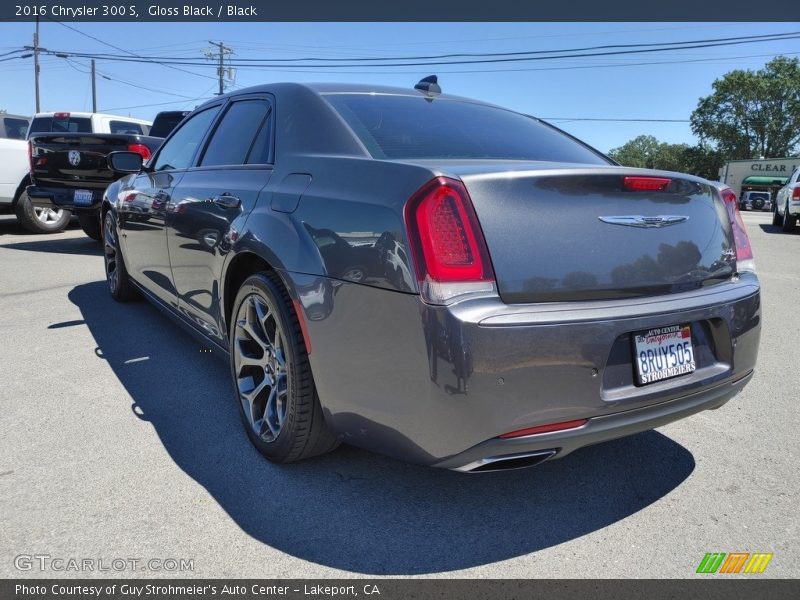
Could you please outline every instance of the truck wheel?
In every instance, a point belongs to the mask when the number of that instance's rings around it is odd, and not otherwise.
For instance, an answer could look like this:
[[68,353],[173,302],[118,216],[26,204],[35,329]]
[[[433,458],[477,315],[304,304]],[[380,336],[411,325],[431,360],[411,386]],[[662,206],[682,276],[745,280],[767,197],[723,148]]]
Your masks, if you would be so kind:
[[77,217],[81,228],[87,236],[97,241],[102,241],[102,233],[99,215],[92,213],[79,213]]
[[18,198],[15,209],[16,216],[21,225],[26,229],[34,233],[54,233],[62,231],[69,223],[71,216],[71,211],[63,208],[51,208],[35,207],[27,193],[23,191]]
[[781,226],[783,223],[783,219],[779,213],[777,207],[777,203],[773,204],[772,226]]
[[792,232],[796,226],[797,217],[793,215],[790,215],[789,210],[788,200],[787,200],[784,212],[782,228],[782,232]]

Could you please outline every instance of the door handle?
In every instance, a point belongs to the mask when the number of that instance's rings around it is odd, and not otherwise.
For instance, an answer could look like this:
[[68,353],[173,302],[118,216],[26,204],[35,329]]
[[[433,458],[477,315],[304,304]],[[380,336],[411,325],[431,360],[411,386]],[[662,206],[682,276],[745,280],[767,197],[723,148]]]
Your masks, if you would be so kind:
[[212,198],[212,202],[224,208],[235,208],[239,207],[241,202],[239,198],[228,193],[224,193],[224,194],[216,196]]

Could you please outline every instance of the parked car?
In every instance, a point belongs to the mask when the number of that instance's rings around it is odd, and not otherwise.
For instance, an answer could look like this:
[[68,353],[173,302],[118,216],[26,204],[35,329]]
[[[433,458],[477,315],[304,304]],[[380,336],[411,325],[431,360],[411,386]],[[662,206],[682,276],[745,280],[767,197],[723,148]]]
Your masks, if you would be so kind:
[[747,191],[742,193],[740,204],[740,208],[743,210],[772,210],[771,194],[767,191]]
[[103,193],[108,184],[121,176],[108,166],[107,157],[112,151],[125,150],[137,152],[146,161],[159,146],[164,138],[186,113],[179,111],[168,111],[164,116],[160,113],[156,117],[153,128],[161,137],[146,135],[141,132],[151,131],[150,126],[142,123],[121,121],[105,115],[92,115],[105,119],[114,131],[110,133],[82,132],[75,126],[76,131],[49,133],[34,133],[29,141],[31,172],[31,184],[27,188],[27,194],[35,210],[50,211],[60,211],[66,214],[76,214],[81,227],[88,236],[99,241],[102,231],[99,214],[99,209]]
[[[599,152],[540,120],[484,103],[442,94],[430,77],[413,90],[372,86],[276,84],[247,88],[206,102],[182,122],[145,166],[135,152],[114,152],[108,158],[116,170],[131,173],[108,187],[102,205],[106,277],[112,298],[126,302],[140,293],[229,359],[236,403],[251,442],[270,460],[286,463],[326,452],[342,441],[417,463],[471,472],[525,467],[565,455],[580,447],[642,431],[724,404],[751,380],[759,347],[761,290],[734,192],[688,174],[619,167]],[[351,275],[349,250],[327,254],[318,242],[327,231],[344,240],[378,240],[368,278]],[[183,235],[210,214],[217,215],[215,244],[194,244]],[[141,197],[161,206],[145,224],[128,209]],[[413,274],[412,289],[398,272]]]
[[[0,163],[0,184],[5,184],[0,190],[0,210],[13,211],[22,226],[35,233],[51,233],[63,230],[70,221],[71,211],[52,204],[33,204],[26,190],[31,183],[28,144],[20,142],[18,136],[13,144],[5,146],[2,163]],[[36,133],[66,134],[71,133],[137,133],[146,135],[149,130],[149,121],[98,113],[72,112],[45,112],[34,115],[27,130],[26,138]],[[15,126],[18,133],[21,129],[21,123]]]
[[794,230],[800,213],[800,168],[796,168],[789,178],[785,186],[778,190],[774,206],[772,224],[777,226],[781,226],[784,232],[790,232]]
[[7,212],[13,210],[14,204],[19,195],[25,192],[21,182],[26,179],[29,168],[27,154],[27,143],[25,142],[30,118],[26,117],[4,113],[0,113],[0,212]]

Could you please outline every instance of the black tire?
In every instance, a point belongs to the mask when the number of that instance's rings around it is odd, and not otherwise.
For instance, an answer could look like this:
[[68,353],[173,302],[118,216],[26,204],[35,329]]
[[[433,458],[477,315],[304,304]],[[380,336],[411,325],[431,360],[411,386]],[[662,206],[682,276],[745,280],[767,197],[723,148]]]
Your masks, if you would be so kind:
[[102,241],[102,229],[99,215],[94,213],[78,213],[77,217],[81,228],[88,237],[99,242]]
[[778,211],[777,204],[773,204],[772,226],[781,226],[783,223],[783,219]]
[[67,209],[36,209],[33,205],[30,198],[26,192],[22,191],[17,200],[15,207],[16,216],[20,224],[26,229],[31,232],[44,234],[51,233],[56,233],[64,230],[69,223],[71,216],[71,211]]
[[797,217],[789,214],[788,200],[784,211],[782,226],[782,231],[788,233],[793,232],[797,221]]
[[[301,329],[290,298],[278,277],[273,272],[261,272],[250,277],[241,285],[234,303],[229,332],[231,374],[240,414],[248,437],[261,454],[276,463],[288,463],[333,451],[339,443],[327,427],[317,394]],[[268,404],[274,393],[271,411]]]
[[104,250],[104,263],[106,278],[110,294],[117,302],[127,302],[138,298],[138,292],[130,281],[119,244],[114,217],[111,211],[107,211],[104,218],[103,242]]

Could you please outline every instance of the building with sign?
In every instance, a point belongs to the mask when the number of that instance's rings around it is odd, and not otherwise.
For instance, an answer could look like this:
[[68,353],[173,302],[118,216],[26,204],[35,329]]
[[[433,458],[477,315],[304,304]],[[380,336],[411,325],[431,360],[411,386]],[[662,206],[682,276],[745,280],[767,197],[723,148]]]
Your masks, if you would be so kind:
[[730,186],[739,197],[746,191],[769,191],[774,199],[778,189],[784,186],[795,168],[800,167],[800,157],[790,158],[764,159],[758,160],[737,160],[727,162],[720,170],[720,181]]

